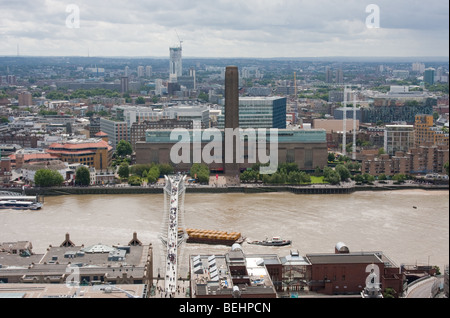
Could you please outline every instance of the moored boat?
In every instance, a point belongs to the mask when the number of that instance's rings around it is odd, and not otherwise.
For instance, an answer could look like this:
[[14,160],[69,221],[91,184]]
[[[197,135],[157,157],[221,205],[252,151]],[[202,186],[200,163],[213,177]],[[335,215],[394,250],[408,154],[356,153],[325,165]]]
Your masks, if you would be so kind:
[[279,237],[274,237],[271,239],[266,239],[262,241],[248,241],[248,244],[258,245],[265,246],[284,246],[292,244],[292,241],[290,240],[286,240],[282,239]]
[[0,203],[0,209],[5,209],[26,210],[38,210],[42,208],[42,203],[38,202],[29,201],[11,200],[1,200]]

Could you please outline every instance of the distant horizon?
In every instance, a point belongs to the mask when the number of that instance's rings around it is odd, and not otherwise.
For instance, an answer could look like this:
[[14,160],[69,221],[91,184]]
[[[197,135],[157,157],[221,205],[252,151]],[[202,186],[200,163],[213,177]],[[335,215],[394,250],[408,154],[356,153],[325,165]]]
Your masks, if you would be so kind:
[[[251,60],[324,60],[328,61],[339,60],[350,60],[354,59],[359,60],[370,60],[374,61],[379,60],[405,60],[419,62],[427,61],[430,62],[436,61],[437,62],[450,62],[449,56],[315,56],[293,57],[248,57],[242,56],[226,57],[190,56],[182,56],[183,60],[196,59],[215,60],[230,60],[234,59]],[[71,55],[0,55],[0,58],[87,58],[122,59],[169,59],[169,55],[165,56],[122,56],[118,55],[116,56],[101,56],[103,55],[95,56]]]

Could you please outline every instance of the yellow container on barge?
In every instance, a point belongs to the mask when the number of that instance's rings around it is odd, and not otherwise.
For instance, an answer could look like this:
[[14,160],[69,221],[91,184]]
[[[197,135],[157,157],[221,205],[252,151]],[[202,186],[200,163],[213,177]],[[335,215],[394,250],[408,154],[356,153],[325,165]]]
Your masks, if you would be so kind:
[[210,230],[189,229],[191,228],[185,230],[188,235],[187,243],[211,244],[214,245],[224,245],[231,246],[236,243],[240,244],[246,239],[238,232],[233,232],[229,233],[224,231]]

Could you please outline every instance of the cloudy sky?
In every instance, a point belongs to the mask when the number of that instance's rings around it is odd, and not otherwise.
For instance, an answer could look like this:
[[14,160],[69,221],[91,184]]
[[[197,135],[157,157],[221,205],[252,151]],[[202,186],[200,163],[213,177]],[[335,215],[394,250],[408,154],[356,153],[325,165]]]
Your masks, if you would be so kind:
[[[113,56],[168,57],[169,47],[178,43],[178,35],[183,42],[183,56],[188,57],[245,57],[268,58],[272,57],[387,56],[413,57],[418,56],[449,56],[449,4],[447,0],[240,0],[78,0],[0,0],[0,55],[16,55],[19,47],[19,55],[50,56],[88,56]],[[376,10],[365,11],[370,4],[375,4],[379,9],[379,20]]]

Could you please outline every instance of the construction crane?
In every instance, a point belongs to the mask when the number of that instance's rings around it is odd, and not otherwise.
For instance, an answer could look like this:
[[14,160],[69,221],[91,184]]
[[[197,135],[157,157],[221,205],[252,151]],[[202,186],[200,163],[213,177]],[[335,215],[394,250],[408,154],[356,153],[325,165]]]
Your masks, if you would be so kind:
[[180,44],[180,49],[182,49],[182,44],[183,42],[180,38],[177,31],[175,29],[175,31],[177,35],[178,40]]

